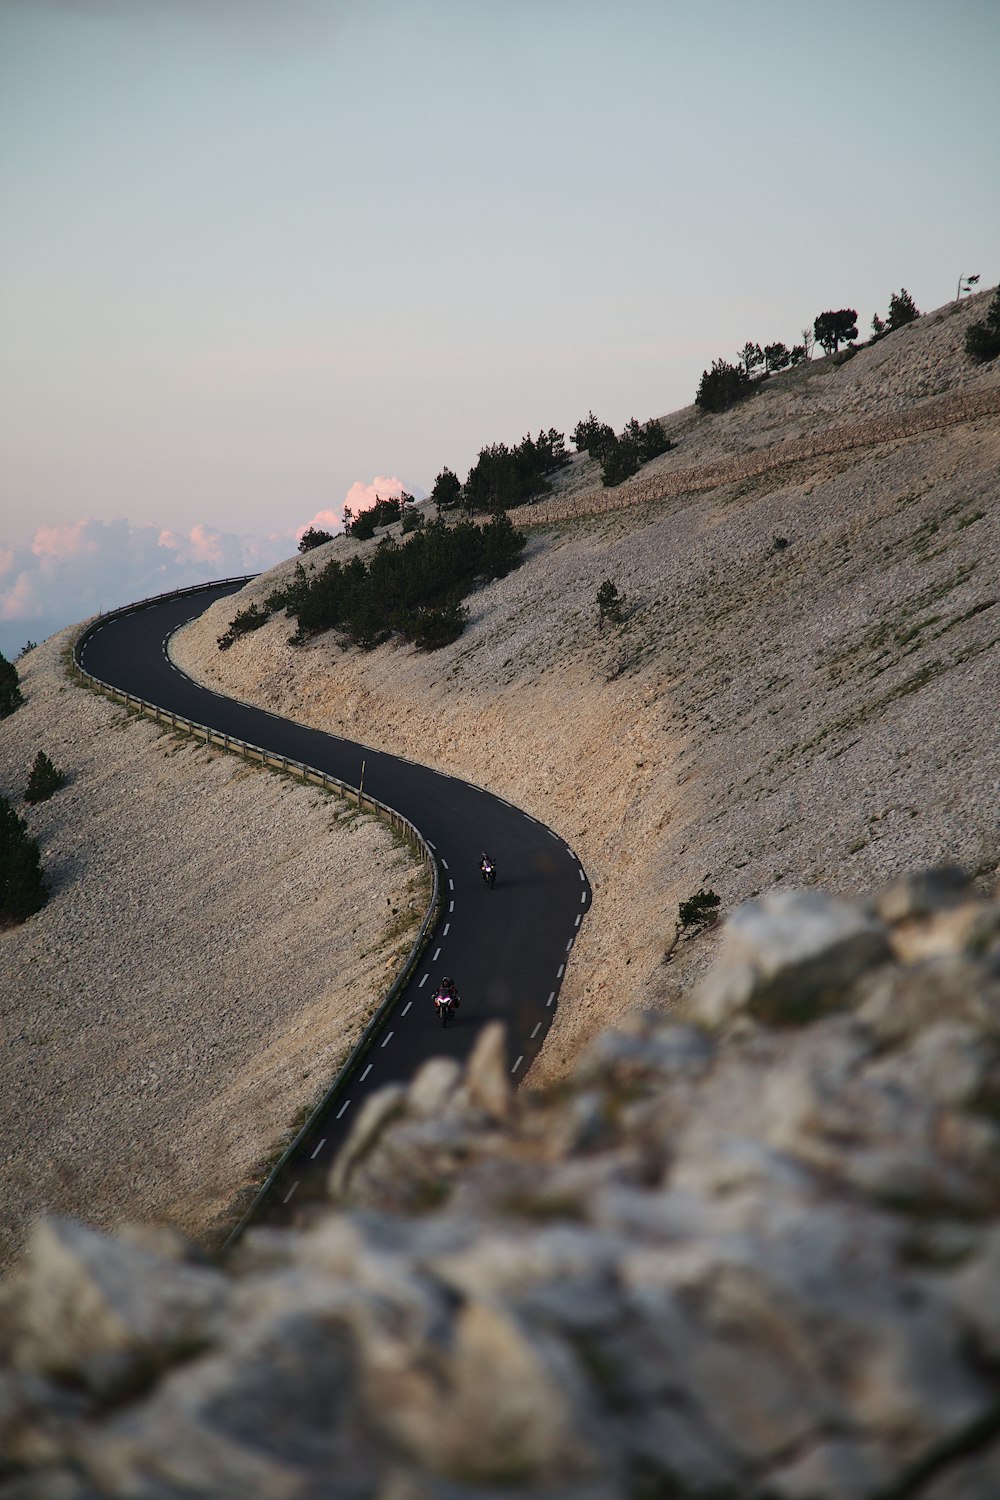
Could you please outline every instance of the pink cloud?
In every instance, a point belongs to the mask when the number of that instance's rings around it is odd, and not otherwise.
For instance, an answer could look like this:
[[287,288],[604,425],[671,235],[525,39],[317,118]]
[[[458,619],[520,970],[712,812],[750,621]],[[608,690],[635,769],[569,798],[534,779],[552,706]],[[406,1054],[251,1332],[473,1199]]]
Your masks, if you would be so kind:
[[37,528],[31,547],[32,552],[38,557],[60,559],[76,556],[86,552],[94,553],[99,546],[91,532],[91,528],[100,527],[102,523],[96,522],[89,518],[84,518],[75,522],[56,525],[42,525]]
[[419,500],[425,499],[425,493],[419,486],[407,485],[397,477],[382,476],[376,476],[369,484],[358,480],[350,487],[341,505],[320,509],[306,522],[293,533],[297,541],[310,527],[334,533],[343,529],[343,508],[348,505],[354,515],[373,507],[378,499],[398,498],[404,493],[409,493]]
[[42,627],[46,633],[116,606],[192,584],[266,570],[295,553],[291,535],[241,536],[224,532],[199,522],[187,534],[152,525],[134,524],[123,518],[105,522],[90,518],[64,524],[39,526],[29,546],[0,547],[0,621],[9,623],[4,633],[4,644],[15,647],[14,624]]
[[405,490],[403,482],[397,477],[378,476],[366,485],[358,480],[350,487],[343,503],[349,506],[354,514],[372,507],[378,499],[398,498]]
[[221,533],[199,523],[190,530],[189,539],[194,560],[200,562],[222,563],[224,559]]
[[39,601],[35,578],[31,574],[22,572],[10,588],[5,590],[0,597],[0,618],[11,620],[29,620],[37,617],[40,612]]
[[333,533],[339,530],[343,523],[342,512],[330,508],[317,511],[311,519],[296,529],[294,535],[296,540],[300,540],[306,531],[312,528]]

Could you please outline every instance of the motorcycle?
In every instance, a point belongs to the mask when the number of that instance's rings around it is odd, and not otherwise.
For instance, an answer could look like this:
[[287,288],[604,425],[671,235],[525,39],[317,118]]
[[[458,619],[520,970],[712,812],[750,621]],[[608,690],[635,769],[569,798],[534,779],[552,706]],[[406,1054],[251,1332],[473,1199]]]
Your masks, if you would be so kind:
[[495,863],[485,858],[481,863],[480,867],[483,880],[492,889],[495,885],[497,871]]
[[439,990],[434,997],[434,1006],[444,1028],[453,1019],[459,1003],[458,996],[453,993]]

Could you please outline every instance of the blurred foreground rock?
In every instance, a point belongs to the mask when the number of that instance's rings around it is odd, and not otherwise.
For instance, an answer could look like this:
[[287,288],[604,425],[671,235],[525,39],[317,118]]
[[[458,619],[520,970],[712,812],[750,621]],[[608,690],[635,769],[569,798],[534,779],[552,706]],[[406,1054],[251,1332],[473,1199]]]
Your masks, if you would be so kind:
[[677,1016],[643,1015],[591,1045],[570,1088],[513,1096],[500,1034],[486,1030],[466,1071],[438,1059],[367,1106],[331,1175],[332,1208],[303,1231],[253,1230],[221,1271],[166,1232],[137,1231],[111,1239],[59,1220],[39,1225],[20,1272],[0,1293],[0,1500],[214,1497],[458,1500],[531,1494],[542,1500],[732,1496],[787,1500],[995,1500],[1000,1493],[1000,904],[978,899],[955,871],[904,879],[862,907],[807,893],[778,892],[732,914],[715,968]]

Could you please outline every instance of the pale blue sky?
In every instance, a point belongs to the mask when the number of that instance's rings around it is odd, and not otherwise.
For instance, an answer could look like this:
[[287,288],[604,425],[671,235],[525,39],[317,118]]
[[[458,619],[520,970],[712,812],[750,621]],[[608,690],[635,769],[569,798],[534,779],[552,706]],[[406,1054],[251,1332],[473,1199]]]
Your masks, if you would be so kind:
[[708,4],[613,0],[0,0],[0,610],[7,615],[2,644],[183,578],[251,567],[294,550],[294,529],[381,475],[426,492],[444,463],[464,476],[482,445],[553,425],[568,431],[590,408],[617,426],[689,403],[703,367],[747,341],[794,340],[824,307],[856,306],[864,329],[903,284],[925,310],[950,299],[961,271],[995,283],[1000,269],[1000,7],[995,0],[723,0]]

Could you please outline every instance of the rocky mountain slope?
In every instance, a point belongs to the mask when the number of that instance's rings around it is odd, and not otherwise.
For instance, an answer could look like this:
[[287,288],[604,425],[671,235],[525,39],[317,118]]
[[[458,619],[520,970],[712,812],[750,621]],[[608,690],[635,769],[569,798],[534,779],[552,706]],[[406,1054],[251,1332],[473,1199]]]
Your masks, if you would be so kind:
[[[0,1148],[0,1267],[11,1262],[39,1213],[75,1214],[105,1228],[137,1217],[168,1221],[209,1245],[224,1230],[303,1109],[322,1096],[392,979],[424,912],[423,871],[380,823],[303,786],[171,735],[69,682],[64,656],[73,632],[62,632],[17,662],[26,703],[0,724],[0,786],[39,842],[51,899],[28,923],[0,932]],[[38,748],[66,773],[67,785],[50,800],[27,808],[22,795]]]
[[[186,629],[173,648],[183,669],[222,690],[486,784],[558,829],[580,853],[594,887],[595,903],[574,951],[552,1033],[533,1073],[534,1082],[558,1077],[600,1027],[639,1003],[668,1008],[711,956],[712,938],[683,943],[665,966],[679,903],[704,886],[716,890],[726,908],[771,887],[816,885],[854,893],[917,864],[956,859],[989,886],[1000,863],[997,821],[1000,525],[1000,378],[995,364],[974,366],[963,353],[965,329],[985,310],[987,294],[937,311],[846,358],[820,360],[760,384],[751,400],[718,417],[687,409],[663,419],[678,445],[617,492],[603,493],[590,460],[575,459],[550,502],[527,508],[517,518],[531,525],[524,566],[472,596],[468,629],[453,645],[426,656],[389,644],[372,653],[341,649],[330,636],[293,649],[283,615],[223,653],[215,645],[236,609],[267,596],[293,564],[275,570]],[[624,626],[600,630],[594,596],[606,577],[616,583],[628,605]],[[340,538],[310,556],[310,566],[377,545]]]
[[1000,1484],[1000,903],[981,900],[952,870],[896,882],[865,904],[782,891],[736,910],[724,932],[718,963],[676,1015],[646,1014],[590,1043],[568,1085],[512,1095],[499,1028],[485,1030],[465,1073],[443,1058],[369,1100],[330,1177],[337,1208],[316,1207],[303,1229],[251,1231],[225,1268],[205,1262],[174,1233],[135,1228],[110,1239],[62,1219],[39,1225],[17,1279],[0,1296],[0,1496],[4,1500],[242,1500],[483,1500],[526,1495],[560,1500],[995,1500]]

